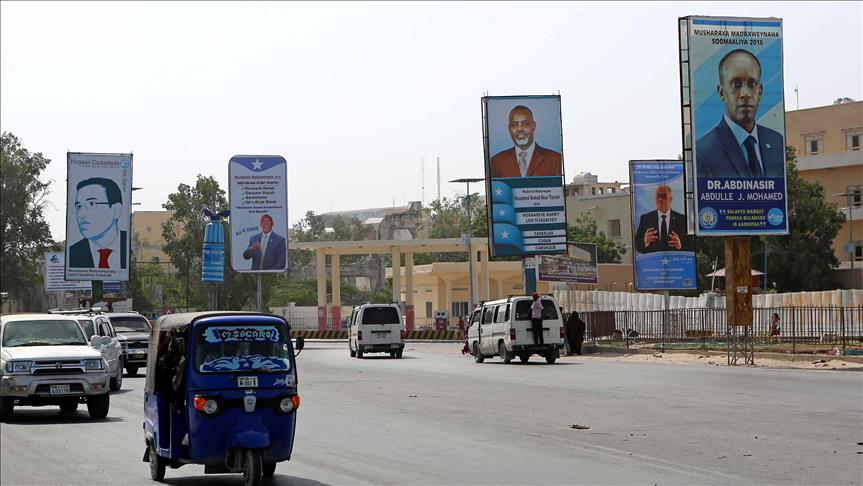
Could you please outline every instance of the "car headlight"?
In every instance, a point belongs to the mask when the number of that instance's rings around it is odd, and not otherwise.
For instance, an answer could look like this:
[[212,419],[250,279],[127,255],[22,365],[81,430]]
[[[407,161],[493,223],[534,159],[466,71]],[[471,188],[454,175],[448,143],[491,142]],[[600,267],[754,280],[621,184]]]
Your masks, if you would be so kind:
[[6,363],[5,370],[8,372],[29,372],[31,365],[32,361],[10,361]]
[[85,359],[84,362],[85,368],[88,370],[100,370],[105,368],[104,364],[104,360],[100,359]]
[[279,404],[279,411],[284,414],[290,413],[298,408],[300,404],[300,395],[292,395],[282,399]]

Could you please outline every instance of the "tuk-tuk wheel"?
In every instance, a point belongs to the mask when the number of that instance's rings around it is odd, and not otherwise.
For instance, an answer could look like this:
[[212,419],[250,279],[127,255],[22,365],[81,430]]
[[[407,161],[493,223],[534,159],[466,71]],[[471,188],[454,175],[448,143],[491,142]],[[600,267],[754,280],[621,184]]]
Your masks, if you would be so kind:
[[152,480],[161,482],[164,479],[166,468],[165,462],[159,457],[154,446],[151,443],[148,447],[149,451],[149,459],[150,475]]
[[255,449],[246,449],[245,455],[244,482],[245,486],[259,486],[262,479],[262,460],[260,451]]
[[266,463],[268,464],[263,464],[263,477],[271,477],[274,475],[277,463]]

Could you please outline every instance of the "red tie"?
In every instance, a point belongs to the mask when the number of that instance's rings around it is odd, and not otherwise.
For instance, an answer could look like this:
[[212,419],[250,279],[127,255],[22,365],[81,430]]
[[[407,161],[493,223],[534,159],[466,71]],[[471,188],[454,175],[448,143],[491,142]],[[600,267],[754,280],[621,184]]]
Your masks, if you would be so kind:
[[108,258],[112,251],[111,249],[99,249],[98,251],[100,256],[98,266],[98,268],[109,268]]

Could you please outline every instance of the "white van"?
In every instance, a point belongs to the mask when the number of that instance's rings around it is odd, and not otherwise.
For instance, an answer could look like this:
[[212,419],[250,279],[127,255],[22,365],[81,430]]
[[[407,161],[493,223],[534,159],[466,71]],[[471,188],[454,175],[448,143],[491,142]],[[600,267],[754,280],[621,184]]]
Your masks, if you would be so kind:
[[399,305],[394,303],[392,304],[365,304],[354,308],[351,315],[348,339],[350,357],[363,358],[365,352],[387,352],[394,358],[402,358],[404,346],[405,330]]
[[467,335],[468,346],[477,363],[482,363],[486,357],[500,356],[502,363],[508,363],[517,355],[522,363],[527,363],[531,355],[537,354],[544,357],[549,364],[553,364],[560,355],[565,335],[563,322],[556,302],[552,296],[540,296],[543,307],[543,344],[536,344],[532,331],[531,314],[532,296],[515,296],[504,299],[485,302],[475,310],[470,319]]

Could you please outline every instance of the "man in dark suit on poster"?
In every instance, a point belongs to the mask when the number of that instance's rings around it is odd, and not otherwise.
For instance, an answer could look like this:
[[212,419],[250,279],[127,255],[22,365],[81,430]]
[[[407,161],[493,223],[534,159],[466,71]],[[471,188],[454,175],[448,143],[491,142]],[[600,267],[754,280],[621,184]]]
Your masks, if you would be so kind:
[[543,147],[535,143],[535,134],[536,124],[531,110],[524,105],[518,105],[512,109],[509,115],[508,129],[515,147],[499,152],[490,159],[491,178],[538,176],[562,176],[562,158],[560,153]]
[[80,181],[76,187],[77,192],[74,207],[79,230],[83,238],[69,247],[68,265],[71,268],[127,269],[127,232],[119,229],[118,221],[123,212],[122,192],[114,180],[97,177]]
[[663,251],[693,251],[692,239],[687,235],[686,222],[685,216],[671,209],[672,197],[672,192],[670,187],[666,185],[661,185],[656,189],[655,196],[656,210],[646,213],[641,216],[635,238],[636,250],[641,254]]
[[286,269],[286,256],[287,250],[285,238],[272,231],[273,227],[273,220],[271,216],[267,214],[263,214],[260,219],[260,223],[261,233],[256,234],[250,238],[249,245],[247,249],[243,252],[243,259],[252,259],[251,270],[282,270]]
[[738,48],[726,54],[719,62],[719,78],[718,93],[725,106],[725,113],[716,126],[696,142],[697,177],[753,178],[758,177],[783,177],[785,169],[785,149],[782,135],[774,130],[756,124],[756,116],[763,91],[761,65],[754,54]]

